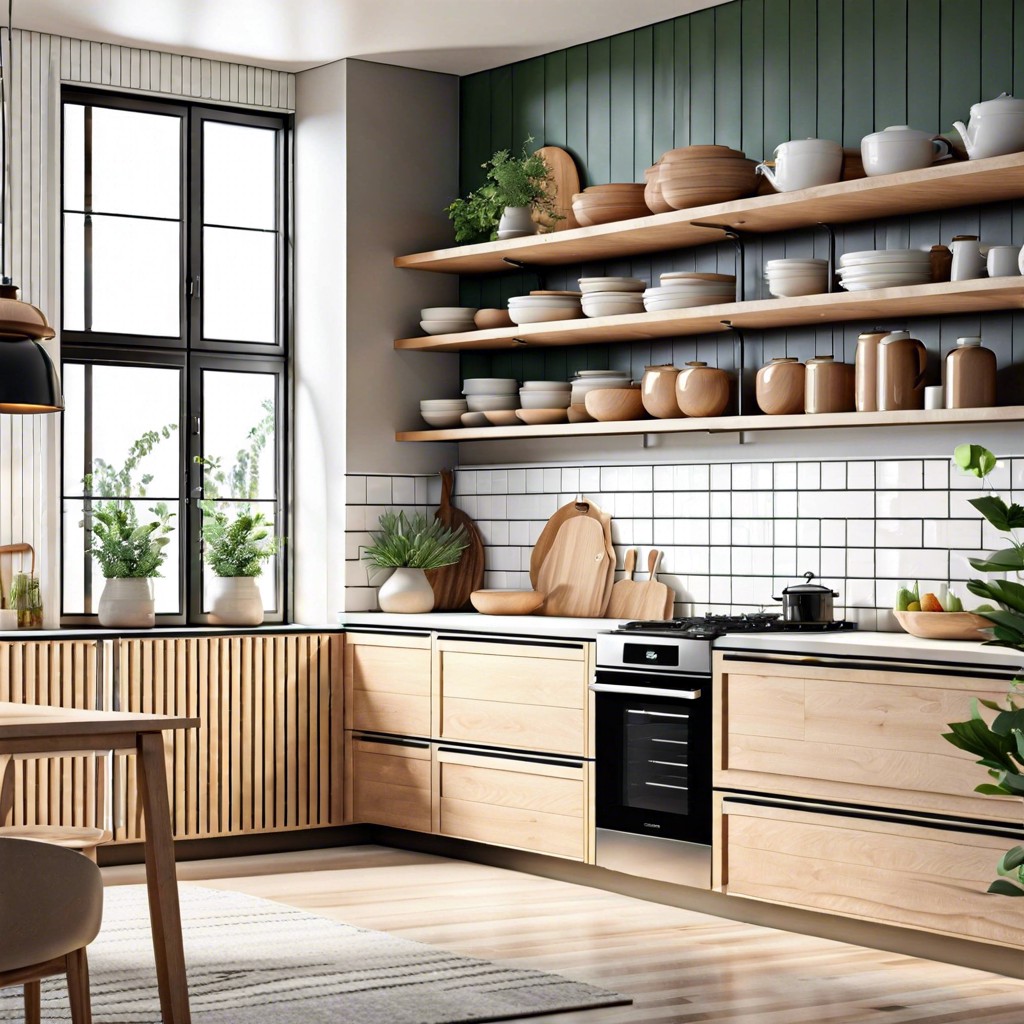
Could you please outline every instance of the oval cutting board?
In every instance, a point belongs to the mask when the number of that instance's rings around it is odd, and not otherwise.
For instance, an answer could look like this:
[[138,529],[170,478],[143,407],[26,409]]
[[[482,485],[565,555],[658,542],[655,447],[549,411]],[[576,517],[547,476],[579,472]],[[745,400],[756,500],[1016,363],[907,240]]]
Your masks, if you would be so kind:
[[543,226],[552,231],[558,231],[579,226],[572,209],[572,197],[581,191],[579,175],[574,159],[566,150],[552,146],[546,146],[535,152],[544,159],[551,171],[548,178],[548,188],[554,194],[556,212],[562,215],[562,219],[553,221],[543,214],[535,214],[534,219]]
[[482,589],[484,580],[484,547],[481,535],[472,519],[463,511],[452,505],[453,473],[449,470],[441,470],[442,492],[440,505],[434,517],[450,528],[464,527],[469,543],[455,564],[427,571],[426,575],[435,596],[434,611],[471,609],[470,596],[473,591]]

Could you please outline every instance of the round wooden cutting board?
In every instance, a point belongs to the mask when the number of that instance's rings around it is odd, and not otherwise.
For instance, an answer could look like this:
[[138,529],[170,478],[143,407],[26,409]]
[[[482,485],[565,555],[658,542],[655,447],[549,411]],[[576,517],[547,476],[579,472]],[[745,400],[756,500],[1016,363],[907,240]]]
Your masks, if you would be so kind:
[[466,513],[452,505],[453,475],[450,470],[441,470],[442,492],[440,505],[434,517],[452,529],[464,526],[469,543],[457,563],[434,570],[427,571],[426,576],[433,590],[435,598],[434,611],[471,609],[470,596],[472,592],[483,588],[485,559],[482,538],[474,522]]

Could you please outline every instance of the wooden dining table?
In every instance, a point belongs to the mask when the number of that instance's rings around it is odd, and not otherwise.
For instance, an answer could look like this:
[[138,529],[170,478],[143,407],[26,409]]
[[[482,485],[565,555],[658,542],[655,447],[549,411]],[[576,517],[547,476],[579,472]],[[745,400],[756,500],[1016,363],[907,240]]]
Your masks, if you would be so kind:
[[0,754],[44,754],[121,751],[137,753],[137,783],[145,830],[144,842],[147,885],[162,1021],[166,1024],[191,1024],[174,855],[163,737],[164,731],[199,727],[200,719],[128,712],[83,710],[0,701]]

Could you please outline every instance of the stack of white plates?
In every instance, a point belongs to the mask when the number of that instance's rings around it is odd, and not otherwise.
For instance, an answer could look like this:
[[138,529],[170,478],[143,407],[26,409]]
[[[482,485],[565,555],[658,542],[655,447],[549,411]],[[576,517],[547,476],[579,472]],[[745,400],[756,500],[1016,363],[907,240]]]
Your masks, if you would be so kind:
[[515,378],[466,378],[463,383],[463,390],[469,411],[478,412],[513,410],[519,407],[518,382]]
[[571,386],[569,382],[553,381],[525,381],[519,391],[521,408],[529,410],[565,409],[570,405],[571,397]]
[[420,401],[421,417],[432,427],[441,428],[456,427],[461,425],[461,417],[468,410],[467,399],[428,399]]
[[646,284],[640,279],[619,277],[579,278],[579,283],[582,293],[582,312],[589,317],[598,317],[644,312],[643,294]]
[[578,279],[580,290],[584,295],[597,292],[642,292],[647,286],[646,282],[640,279],[634,278],[612,276],[610,277],[587,277]]
[[730,302],[735,299],[735,276],[687,272],[673,272],[661,275],[661,286],[649,288],[643,293],[644,307],[651,312],[686,308]]
[[431,307],[421,309],[421,320],[420,325],[424,332],[431,335],[436,335],[452,333],[459,333],[476,329],[473,316],[479,311],[475,308],[463,307]]
[[789,297],[823,293],[828,291],[828,263],[827,259],[807,258],[786,258],[767,261],[765,265],[765,278],[770,294],[779,297]]
[[577,319],[582,316],[581,298],[579,293],[555,294],[533,294],[510,298],[508,302],[509,315],[513,322],[518,325],[533,323]]
[[851,291],[922,284],[930,282],[931,278],[930,253],[926,251],[913,249],[889,249],[882,250],[850,252],[841,256],[839,273],[841,285],[847,290]]

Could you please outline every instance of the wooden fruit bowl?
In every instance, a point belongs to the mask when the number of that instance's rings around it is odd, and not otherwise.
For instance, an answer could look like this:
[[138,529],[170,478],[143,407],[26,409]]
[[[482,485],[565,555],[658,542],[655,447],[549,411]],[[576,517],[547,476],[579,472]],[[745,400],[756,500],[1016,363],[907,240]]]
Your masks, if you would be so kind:
[[538,609],[544,602],[545,594],[535,591],[495,590],[478,590],[471,593],[470,602],[477,611],[483,614],[500,615],[529,615]]
[[588,392],[585,397],[585,411],[595,419],[601,421],[622,421],[640,419],[645,415],[640,388],[598,388]]
[[962,640],[982,642],[991,638],[991,634],[985,631],[994,625],[987,619],[972,612],[913,612],[894,610],[894,614],[901,627],[907,632],[914,636],[925,639],[948,640]]

